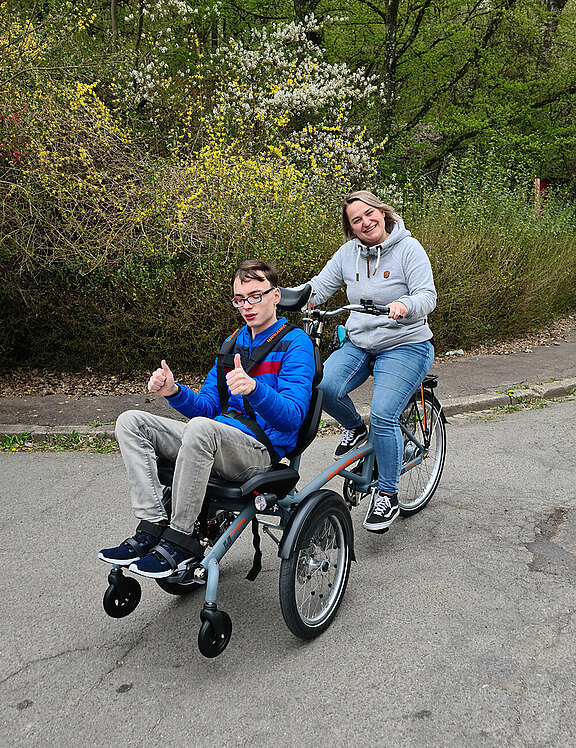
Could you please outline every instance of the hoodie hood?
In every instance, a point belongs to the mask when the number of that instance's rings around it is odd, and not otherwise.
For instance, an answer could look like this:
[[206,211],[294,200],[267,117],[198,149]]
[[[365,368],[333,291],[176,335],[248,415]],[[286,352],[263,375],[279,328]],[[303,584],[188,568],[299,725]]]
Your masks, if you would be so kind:
[[411,232],[406,229],[402,219],[398,217],[391,232],[382,243],[369,247],[361,243],[357,238],[354,240],[356,253],[356,279],[359,280],[359,270],[361,258],[366,259],[375,256],[376,260],[372,273],[375,276],[379,268],[382,255],[388,251],[396,244],[405,238],[411,236]]

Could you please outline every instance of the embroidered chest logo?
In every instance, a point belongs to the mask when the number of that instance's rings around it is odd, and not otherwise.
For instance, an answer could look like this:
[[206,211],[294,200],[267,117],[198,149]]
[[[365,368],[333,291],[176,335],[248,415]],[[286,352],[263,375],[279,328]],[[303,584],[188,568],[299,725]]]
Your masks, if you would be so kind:
[[390,274],[390,271],[384,271],[383,276],[385,279],[389,278]]

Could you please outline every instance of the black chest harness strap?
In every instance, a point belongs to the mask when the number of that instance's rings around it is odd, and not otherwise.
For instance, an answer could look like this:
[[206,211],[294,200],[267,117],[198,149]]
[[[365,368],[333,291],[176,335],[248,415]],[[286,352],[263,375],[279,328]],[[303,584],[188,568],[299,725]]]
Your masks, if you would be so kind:
[[[234,368],[234,350],[240,329],[237,329],[223,344],[217,356],[217,384],[221,407],[221,411],[223,416],[237,420],[249,428],[257,440],[267,448],[274,466],[280,459],[267,435],[257,422],[254,411],[246,397],[243,398],[244,409],[247,415],[228,409],[229,399],[229,392],[226,382],[226,371]],[[250,357],[241,356],[241,363],[244,370],[249,374],[253,367],[265,359],[283,337],[297,326],[287,322],[260,345],[252,349]]]

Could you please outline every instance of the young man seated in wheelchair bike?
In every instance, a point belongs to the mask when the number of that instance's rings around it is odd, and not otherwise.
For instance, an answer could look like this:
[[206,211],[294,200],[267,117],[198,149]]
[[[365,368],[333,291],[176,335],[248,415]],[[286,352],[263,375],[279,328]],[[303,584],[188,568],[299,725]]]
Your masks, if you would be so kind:
[[[233,304],[247,324],[227,339],[228,352],[220,352],[199,393],[177,383],[165,360],[149,379],[148,389],[165,397],[172,407],[191,420],[186,423],[136,410],[126,411],[117,420],[116,433],[127,471],[133,512],[140,521],[134,535],[116,547],[100,550],[99,559],[147,577],[162,578],[178,572],[200,560],[205,552],[195,533],[195,522],[200,514],[210,473],[227,480],[243,482],[256,474],[268,471],[295,446],[299,429],[308,411],[315,371],[313,343],[304,331],[277,317],[276,308],[281,296],[275,268],[262,260],[243,262],[232,275]],[[163,488],[158,477],[157,462],[159,456],[175,462],[172,490],[172,512],[169,518],[163,503]]]

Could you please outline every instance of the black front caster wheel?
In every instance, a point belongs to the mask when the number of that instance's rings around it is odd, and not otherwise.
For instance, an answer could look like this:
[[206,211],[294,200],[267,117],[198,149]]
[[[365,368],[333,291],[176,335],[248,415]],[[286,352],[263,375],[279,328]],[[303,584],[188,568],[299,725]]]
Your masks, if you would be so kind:
[[213,658],[221,654],[227,646],[230,640],[232,631],[232,623],[229,615],[222,611],[214,611],[219,620],[215,620],[212,616],[208,619],[204,619],[198,635],[198,646],[202,655],[208,658]]
[[103,596],[103,606],[106,613],[113,618],[119,618],[127,616],[136,608],[140,601],[141,597],[141,587],[137,580],[130,578],[123,578],[121,588],[111,583]]

